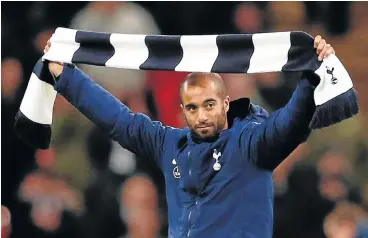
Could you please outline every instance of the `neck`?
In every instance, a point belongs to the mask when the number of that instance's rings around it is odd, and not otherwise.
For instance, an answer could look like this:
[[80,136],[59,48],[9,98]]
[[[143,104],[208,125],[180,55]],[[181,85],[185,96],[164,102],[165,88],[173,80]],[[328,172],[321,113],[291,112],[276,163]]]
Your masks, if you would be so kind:
[[227,130],[229,128],[228,123],[227,117],[226,120],[225,125],[222,131]]

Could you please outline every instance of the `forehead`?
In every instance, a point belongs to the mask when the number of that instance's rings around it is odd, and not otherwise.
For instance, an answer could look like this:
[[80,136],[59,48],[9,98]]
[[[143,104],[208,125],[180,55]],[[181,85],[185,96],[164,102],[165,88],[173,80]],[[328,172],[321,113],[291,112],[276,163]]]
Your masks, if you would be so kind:
[[185,84],[183,90],[182,96],[182,100],[184,105],[191,103],[199,104],[210,98],[218,100],[220,99],[218,93],[216,86],[213,82],[204,82],[206,83],[201,83],[197,85],[191,85]]

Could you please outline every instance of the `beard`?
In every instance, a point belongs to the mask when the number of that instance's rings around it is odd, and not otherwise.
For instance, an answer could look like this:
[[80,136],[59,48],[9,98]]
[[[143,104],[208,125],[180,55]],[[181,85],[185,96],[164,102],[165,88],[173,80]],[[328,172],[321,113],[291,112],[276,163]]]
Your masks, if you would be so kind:
[[[187,119],[188,118],[185,118],[190,129],[192,134],[197,138],[200,140],[210,140],[216,138],[223,130],[225,126],[226,122],[226,115],[225,108],[223,108],[221,114],[216,117],[216,121],[208,122],[204,124],[198,125],[194,125],[189,123]],[[205,128],[201,128],[199,127],[204,127],[205,125]]]

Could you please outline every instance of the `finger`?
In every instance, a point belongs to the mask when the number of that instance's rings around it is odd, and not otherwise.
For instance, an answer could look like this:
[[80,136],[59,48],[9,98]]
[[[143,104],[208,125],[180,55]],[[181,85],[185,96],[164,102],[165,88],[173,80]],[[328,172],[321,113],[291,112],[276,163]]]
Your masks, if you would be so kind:
[[326,44],[326,42],[323,38],[319,43],[319,45],[317,47],[317,52],[318,54],[322,51]]
[[331,46],[332,54],[336,54],[334,48],[332,47]]
[[314,44],[314,48],[318,48],[317,47],[319,44],[322,38],[320,35],[318,35],[315,37]]
[[334,54],[335,54],[335,53],[332,47],[330,48],[326,51],[326,52],[324,56],[324,58],[327,58],[329,55]]
[[330,49],[330,45],[328,44],[327,43],[320,53],[318,58],[320,61],[325,58],[326,58],[326,52]]

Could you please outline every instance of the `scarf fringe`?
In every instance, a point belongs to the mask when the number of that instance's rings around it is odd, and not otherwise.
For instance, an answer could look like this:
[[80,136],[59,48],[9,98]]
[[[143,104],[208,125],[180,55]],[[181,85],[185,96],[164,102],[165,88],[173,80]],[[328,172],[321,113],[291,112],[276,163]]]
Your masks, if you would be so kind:
[[36,123],[29,119],[19,110],[17,114],[16,113],[14,128],[15,133],[24,141],[29,145],[34,148],[43,149],[48,149],[50,145],[51,137],[51,125],[43,124]]
[[312,129],[319,129],[330,126],[352,117],[359,112],[358,97],[358,93],[353,87],[346,92],[340,95],[321,105],[317,106],[309,126]]

